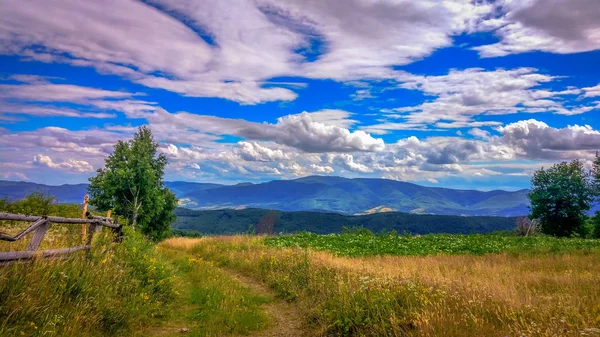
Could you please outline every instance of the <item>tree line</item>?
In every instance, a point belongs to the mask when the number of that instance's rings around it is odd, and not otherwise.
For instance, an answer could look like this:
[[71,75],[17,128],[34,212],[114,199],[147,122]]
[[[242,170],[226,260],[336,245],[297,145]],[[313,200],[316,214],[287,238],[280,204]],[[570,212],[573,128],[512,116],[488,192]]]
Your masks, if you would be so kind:
[[586,169],[583,162],[579,160],[558,163],[548,168],[542,168],[535,172],[532,179],[532,189],[529,195],[531,211],[530,218],[538,223],[542,232],[546,234],[561,237],[575,236],[600,238],[600,211],[591,217],[587,215],[594,203],[600,202],[600,158],[597,153],[590,169]]

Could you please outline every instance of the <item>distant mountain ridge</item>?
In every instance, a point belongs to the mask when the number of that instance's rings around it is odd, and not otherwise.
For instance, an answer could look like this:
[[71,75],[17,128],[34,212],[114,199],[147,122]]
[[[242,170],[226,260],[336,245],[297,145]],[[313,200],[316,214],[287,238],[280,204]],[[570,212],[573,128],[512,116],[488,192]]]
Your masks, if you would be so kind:
[[[498,190],[493,191],[459,190],[434,187],[426,187],[410,183],[384,179],[366,178],[358,178],[352,179],[333,176],[311,176],[293,180],[279,180],[258,184],[244,183],[231,186],[226,185],[177,181],[166,183],[174,192],[180,200],[180,206],[195,210],[259,208],[286,211],[308,211],[331,212],[346,214],[358,214],[394,211],[410,213],[452,215],[513,216],[528,214],[528,190],[523,190],[511,192]],[[35,190],[56,195],[59,202],[72,203],[80,203],[86,191],[86,184],[51,186],[26,182],[0,181],[0,198],[20,199]]]

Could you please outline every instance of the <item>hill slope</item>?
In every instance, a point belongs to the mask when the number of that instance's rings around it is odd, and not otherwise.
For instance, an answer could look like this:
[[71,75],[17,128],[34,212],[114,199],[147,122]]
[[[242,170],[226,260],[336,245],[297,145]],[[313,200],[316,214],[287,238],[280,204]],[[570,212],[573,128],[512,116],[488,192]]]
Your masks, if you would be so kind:
[[527,190],[513,192],[501,191],[491,191],[457,190],[441,188],[424,187],[415,184],[383,179],[349,179],[337,177],[312,176],[295,180],[283,180],[251,185],[226,186],[212,189],[186,193],[184,197],[194,201],[197,205],[193,209],[214,209],[247,207],[275,209],[285,211],[324,211],[351,214],[364,213],[374,208],[389,209],[402,212],[459,215],[483,215],[514,216],[528,214]]
[[56,196],[58,202],[63,203],[74,203],[79,204],[83,202],[83,198],[87,191],[87,184],[68,184],[57,186],[53,186],[28,182],[22,182],[4,181],[0,180],[0,198],[6,197],[11,200],[16,200],[24,198],[27,195],[34,192],[39,192],[51,195]]
[[[204,183],[182,182],[168,182],[167,184],[175,193],[180,200],[180,205],[191,209],[256,208],[273,209],[285,211],[311,211],[334,212],[349,214],[358,214],[385,211],[395,211],[413,213],[457,215],[477,215],[516,216],[528,213],[527,190],[511,192],[505,191],[491,191],[459,190],[420,186],[415,184],[383,179],[349,179],[340,177],[318,176],[312,176],[294,180],[280,180],[257,184],[240,184],[232,186]],[[24,182],[16,182],[0,181],[0,196],[15,199],[23,198],[26,194],[37,190],[56,195],[59,201],[80,203],[85,191],[86,184],[53,186]]]
[[[357,216],[351,216],[333,213],[313,212],[286,212],[276,211],[278,218],[275,227],[274,232],[293,233],[303,231],[308,231],[320,234],[339,233],[344,227],[364,227],[376,232],[383,230],[395,230],[400,233],[407,232],[415,234],[440,233],[485,233],[495,231],[514,229],[516,219],[507,217],[473,217],[438,215],[423,215],[395,212],[391,212]],[[230,234],[243,233],[253,230],[253,226],[258,223],[261,218],[272,211],[261,209],[196,211],[182,208],[176,209],[177,219],[173,227],[179,229],[198,231],[205,234]]]

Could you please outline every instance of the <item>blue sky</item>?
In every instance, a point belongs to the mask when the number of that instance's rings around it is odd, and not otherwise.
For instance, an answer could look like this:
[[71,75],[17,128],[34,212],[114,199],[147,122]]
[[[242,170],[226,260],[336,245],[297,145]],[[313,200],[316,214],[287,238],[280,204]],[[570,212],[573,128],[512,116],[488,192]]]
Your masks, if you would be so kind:
[[23,180],[52,184],[84,182],[102,165],[117,139],[128,139],[140,124],[149,124],[170,162],[166,179],[228,183],[290,179],[316,174],[396,179],[431,186],[491,190],[528,188],[532,171],[562,160],[582,159],[587,165],[600,147],[600,11],[596,0],[554,0],[551,7],[544,1],[474,1],[332,0],[141,1],[118,0],[49,2],[37,0],[27,2],[8,0],[0,5],[0,163],[0,179]]

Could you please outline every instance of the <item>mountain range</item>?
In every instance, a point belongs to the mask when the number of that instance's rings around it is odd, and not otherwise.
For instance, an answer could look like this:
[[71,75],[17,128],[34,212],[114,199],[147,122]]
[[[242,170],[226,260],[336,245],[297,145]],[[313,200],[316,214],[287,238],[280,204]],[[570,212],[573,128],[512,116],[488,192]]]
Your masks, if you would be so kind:
[[[379,213],[392,211],[423,214],[500,216],[516,216],[528,214],[528,190],[510,191],[497,190],[493,191],[461,190],[422,186],[410,183],[384,179],[364,178],[353,179],[331,176],[311,176],[293,180],[279,180],[257,184],[245,183],[234,185],[226,185],[178,181],[166,183],[174,192],[179,199],[181,207],[198,210],[259,208],[286,211],[305,211],[332,212],[350,215]],[[55,195],[60,203],[81,203],[87,184],[52,186],[27,182],[0,181],[0,198],[19,199],[32,192],[37,191]]]

